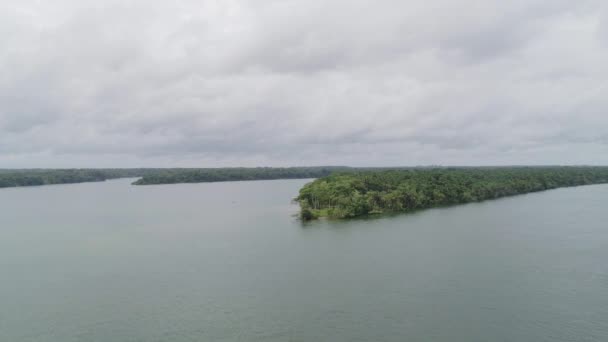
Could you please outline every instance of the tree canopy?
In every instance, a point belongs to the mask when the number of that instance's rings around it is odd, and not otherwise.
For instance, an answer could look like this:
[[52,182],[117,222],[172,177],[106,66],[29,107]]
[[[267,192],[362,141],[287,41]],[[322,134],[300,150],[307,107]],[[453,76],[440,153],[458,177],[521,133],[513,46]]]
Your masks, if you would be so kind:
[[119,178],[142,177],[133,184],[138,185],[186,183],[229,181],[310,178],[324,177],[336,171],[341,171],[345,172],[352,169],[347,167],[333,166],[322,166],[320,167],[299,167],[277,168],[266,167],[250,168],[168,168],[164,169],[156,168],[114,169],[0,169],[0,188],[11,187],[90,182]]
[[144,169],[17,169],[0,169],[0,188],[10,187],[31,186],[55,184],[61,184],[103,181],[109,179],[128,177],[137,177],[145,173]]
[[267,167],[245,168],[214,168],[192,169],[167,169],[156,172],[150,172],[134,183],[136,185],[165,184],[184,183],[216,182],[225,181],[262,180],[317,178],[327,176],[336,171],[347,171],[351,169],[347,167],[331,166],[324,166],[320,167],[299,167],[277,168]]
[[433,207],[472,202],[556,188],[608,182],[608,167],[487,167],[485,168],[445,168],[389,170],[368,170],[345,173],[336,173],[316,180],[307,184],[301,189],[297,198],[301,207],[301,219],[308,220],[320,217],[341,218],[349,218],[388,212],[404,212]]

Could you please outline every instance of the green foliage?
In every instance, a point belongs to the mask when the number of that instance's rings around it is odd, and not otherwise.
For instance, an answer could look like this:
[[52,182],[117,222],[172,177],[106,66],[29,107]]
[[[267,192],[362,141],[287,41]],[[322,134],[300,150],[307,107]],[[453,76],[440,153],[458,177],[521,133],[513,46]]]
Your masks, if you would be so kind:
[[305,221],[308,221],[317,218],[317,217],[315,214],[306,203],[303,203],[301,207],[300,214],[300,218]]
[[513,167],[495,168],[447,168],[383,170],[374,169],[354,170],[349,173],[337,173],[315,180],[302,188],[297,199],[302,208],[306,208],[307,212],[302,219],[313,219],[319,216],[326,216],[332,218],[349,218],[384,212],[404,212],[433,207],[478,201],[562,187],[608,182],[608,167]]
[[58,184],[75,183],[103,181],[109,179],[128,177],[136,177],[145,173],[144,169],[52,169],[31,169],[9,170],[4,169],[0,171],[0,188],[8,187],[31,186],[54,184]]
[[0,169],[0,188],[7,187],[73,183],[103,181],[109,179],[133,177],[142,177],[133,184],[137,185],[187,183],[252,180],[290,179],[307,178],[317,178],[326,176],[336,171],[347,171],[352,169],[346,167],[328,166],[326,167],[307,167],[273,168],[266,167],[252,168],[203,168],[197,169],[191,168],[149,169],[25,169],[16,170]]
[[350,168],[345,167],[301,167],[279,168],[262,167],[254,168],[216,168],[194,169],[167,169],[149,173],[133,184],[138,185],[163,184],[186,183],[215,182],[226,181],[259,180],[288,179],[317,178],[326,176],[335,171],[345,171]]

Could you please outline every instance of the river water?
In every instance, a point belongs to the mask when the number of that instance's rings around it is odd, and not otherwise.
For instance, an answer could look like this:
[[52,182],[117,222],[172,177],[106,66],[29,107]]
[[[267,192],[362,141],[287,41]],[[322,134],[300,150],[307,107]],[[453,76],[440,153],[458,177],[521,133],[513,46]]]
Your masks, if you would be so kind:
[[149,186],[130,186],[131,179],[104,182],[0,190],[0,341],[14,342],[129,341],[405,341],[608,341],[608,185],[576,187],[376,219],[302,224],[293,217],[298,207],[290,202],[307,180],[288,180]]

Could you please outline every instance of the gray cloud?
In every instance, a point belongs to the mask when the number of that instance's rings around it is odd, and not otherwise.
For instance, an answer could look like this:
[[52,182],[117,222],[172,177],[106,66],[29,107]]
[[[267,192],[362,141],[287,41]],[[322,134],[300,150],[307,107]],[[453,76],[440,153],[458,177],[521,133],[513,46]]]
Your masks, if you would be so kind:
[[0,167],[299,165],[328,164],[375,165],[463,164],[608,164],[608,64],[608,6],[602,1],[531,0],[501,1],[446,0],[254,1],[90,1],[60,0],[50,3],[27,0],[1,2],[0,6]]

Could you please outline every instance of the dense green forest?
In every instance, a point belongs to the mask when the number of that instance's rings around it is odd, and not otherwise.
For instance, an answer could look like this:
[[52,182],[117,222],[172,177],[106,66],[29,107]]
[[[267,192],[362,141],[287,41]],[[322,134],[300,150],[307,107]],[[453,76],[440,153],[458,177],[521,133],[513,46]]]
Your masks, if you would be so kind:
[[172,168],[168,169],[150,168],[124,169],[0,169],[0,188],[11,187],[30,186],[104,181],[109,179],[137,177],[142,177],[133,184],[138,185],[186,183],[229,181],[311,178],[324,177],[336,171],[345,172],[352,169],[347,167],[333,166],[325,166],[321,167],[300,167],[278,168],[263,167],[255,168]]
[[321,167],[299,167],[277,168],[264,167],[252,168],[216,168],[194,169],[167,169],[149,173],[145,175],[133,184],[137,185],[164,184],[209,182],[230,181],[257,180],[290,179],[315,178],[324,177],[336,171],[346,172],[352,169],[347,167],[335,166],[323,166]]
[[301,219],[308,220],[322,217],[337,218],[349,218],[379,213],[404,212],[433,207],[472,202],[562,187],[601,183],[608,183],[608,167],[516,167],[488,168],[447,168],[380,171],[367,170],[362,172],[337,173],[316,180],[305,185],[301,190],[297,199],[301,207]]
[[0,169],[0,188],[27,186],[34,186],[54,184],[62,184],[103,181],[110,179],[132,177],[140,177],[146,174],[151,173],[159,172],[158,169]]

